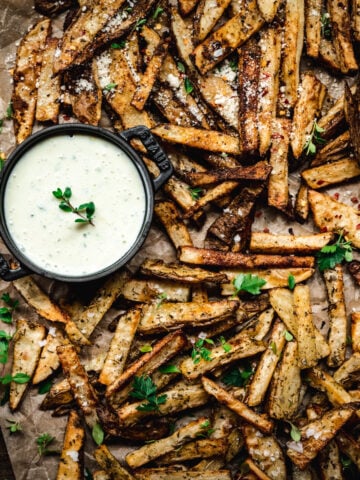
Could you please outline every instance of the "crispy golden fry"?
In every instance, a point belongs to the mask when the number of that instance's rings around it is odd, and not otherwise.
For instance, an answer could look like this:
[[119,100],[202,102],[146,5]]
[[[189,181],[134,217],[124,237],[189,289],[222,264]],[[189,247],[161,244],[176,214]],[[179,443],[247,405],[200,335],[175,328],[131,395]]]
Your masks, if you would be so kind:
[[104,364],[99,377],[99,382],[105,385],[111,385],[123,372],[130,348],[134,338],[140,319],[141,314],[139,309],[132,309],[125,313],[118,321],[116,329],[111,341]]
[[351,332],[352,346],[352,350],[355,352],[360,352],[360,312],[352,312],[351,317]]
[[241,73],[238,77],[238,95],[239,99],[238,120],[238,127],[241,144],[244,152],[256,152],[259,147],[259,134],[258,129],[254,128],[254,124],[256,124],[257,120],[258,101],[259,97],[258,95],[260,78],[261,48],[254,38],[252,37],[243,44],[238,50],[239,57],[238,62],[238,69]]
[[[12,367],[11,372],[12,378],[17,374],[24,374],[28,376],[30,380],[34,373],[39,359],[42,346],[46,333],[46,328],[42,325],[29,323],[25,319],[21,318],[17,321],[17,329],[13,339],[14,346]],[[15,410],[19,405],[22,398],[28,386],[28,382],[22,383],[17,383],[12,381],[10,385],[9,404],[11,410]]]
[[341,72],[345,74],[356,71],[359,68],[355,57],[351,36],[351,21],[349,11],[350,4],[348,0],[342,3],[335,0],[328,0],[328,6],[332,28],[332,33],[335,50],[340,64]]
[[59,99],[61,92],[60,85],[61,87],[60,76],[52,76],[53,70],[53,59],[58,43],[58,39],[52,38],[48,38],[42,56],[42,61],[39,75],[35,118],[38,121],[45,122],[50,121],[54,123],[58,123],[58,118],[60,107]]
[[324,480],[329,480],[337,478],[342,478],[342,465],[341,463],[339,449],[335,441],[330,441],[324,449],[319,452],[319,465],[322,476]]
[[336,131],[337,131],[344,121],[345,114],[344,113],[344,99],[346,98],[342,94],[332,107],[328,110],[326,114],[321,117],[318,121],[318,125],[325,131],[322,133],[322,137],[326,139],[333,137]]
[[284,118],[274,118],[272,124],[272,129],[270,153],[270,158],[269,163],[272,169],[269,177],[268,186],[268,204],[282,211],[287,211],[289,202],[288,169],[288,155],[290,138],[291,120]]
[[340,64],[334,45],[333,41],[323,38],[321,38],[320,42],[319,59],[335,73],[341,74],[341,68]]
[[140,469],[137,472],[137,479],[140,480],[231,480],[231,474],[229,470],[216,470],[216,464],[213,469],[204,471],[199,471],[188,469],[182,470],[177,467],[156,468]]
[[350,206],[335,200],[328,195],[310,189],[309,194],[309,200],[315,223],[322,231],[343,232],[346,239],[352,242],[353,246],[360,249],[360,229],[357,228],[360,222],[360,212]]
[[49,35],[51,27],[51,20],[46,18],[38,22],[25,36],[18,47],[15,67],[13,75],[13,80],[14,86],[11,100],[14,112],[13,115],[15,135],[17,143],[20,143],[28,137],[32,132],[35,115],[37,99],[37,83],[44,49],[46,44],[46,40]]
[[329,330],[328,341],[330,349],[330,353],[327,361],[328,365],[333,367],[340,366],[345,359],[346,349],[347,323],[347,317],[345,307],[343,275],[341,264],[337,264],[333,269],[328,269],[324,271],[324,277],[328,298],[329,306],[328,310],[329,320]]
[[94,456],[97,462],[104,470],[110,474],[110,478],[115,478],[118,480],[135,480],[135,477],[123,467],[117,459],[111,453],[106,445],[102,444],[94,451]]
[[247,458],[244,462],[244,463],[248,468],[251,471],[249,472],[253,472],[257,479],[264,480],[271,480],[271,477],[270,477],[258,467],[256,463],[250,458]]
[[57,348],[57,350],[62,368],[71,388],[73,395],[79,407],[82,411],[86,422],[89,427],[93,428],[99,421],[96,409],[98,402],[97,396],[93,388],[90,383],[86,372],[80,361],[75,349],[72,345],[62,345]]
[[360,174],[360,167],[358,161],[354,158],[346,158],[334,162],[305,170],[300,174],[310,188],[317,189],[345,182],[351,179],[357,178]]
[[246,180],[266,181],[272,168],[265,162],[261,161],[252,166],[238,167],[226,169],[225,168],[204,172],[190,172],[186,174],[186,179],[191,184],[195,186],[202,186],[224,181],[233,180]]
[[88,345],[90,344],[81,331],[77,327],[66,312],[61,310],[59,306],[55,304],[35,282],[31,276],[27,276],[16,280],[12,283],[17,290],[25,299],[31,307],[33,307],[40,316],[52,322],[58,322],[65,325],[65,329],[70,339],[79,344],[84,345]]
[[155,203],[154,211],[156,216],[157,216],[165,228],[176,249],[183,245],[192,245],[193,243],[189,232],[185,224],[181,218],[178,210],[174,202],[167,200],[163,200]]
[[189,14],[196,6],[199,0],[179,0],[179,7],[182,14],[183,15],[185,16]]
[[293,268],[312,268],[314,265],[314,257],[302,257],[273,255],[251,254],[247,254],[227,252],[222,252],[215,250],[205,249],[185,246],[180,248],[180,253],[179,260],[186,263],[202,265],[213,265],[225,267],[231,267],[254,268],[258,267],[265,268]]
[[165,302],[160,305],[153,304],[143,306],[142,316],[139,327],[139,332],[144,333],[153,333],[172,330],[184,327],[198,327],[215,323],[228,317],[235,313],[239,303],[235,300],[220,300],[217,301],[200,304],[194,302],[182,303],[183,304],[175,303]]
[[237,154],[241,153],[241,150],[238,138],[224,133],[213,130],[207,130],[189,127],[182,127],[171,124],[160,124],[153,128],[151,132],[160,137],[162,140],[174,143],[179,143],[193,147],[211,151],[214,152],[221,152],[233,154]]
[[310,208],[308,197],[308,188],[302,181],[297,192],[295,202],[295,215],[298,220],[302,223],[308,219]]
[[271,308],[267,308],[264,312],[261,312],[257,318],[256,324],[254,328],[254,333],[253,338],[258,341],[262,341],[269,332],[275,315],[275,311]]
[[353,408],[345,406],[343,407],[335,408],[327,412],[319,419],[309,423],[300,429],[301,434],[302,452],[297,451],[288,444],[287,454],[293,462],[301,469],[305,469],[309,462],[316,457],[319,452],[330,440],[334,438],[342,426],[349,420],[353,413]]
[[185,359],[180,365],[180,370],[184,377],[190,380],[196,379],[200,376],[221,366],[227,365],[238,359],[251,357],[265,350],[266,347],[264,343],[260,341],[253,340],[246,331],[240,333],[229,339],[226,343],[230,346],[230,350],[224,349],[223,345],[209,349],[210,353],[210,358],[206,360],[202,358],[194,362],[193,358],[190,357]]
[[78,318],[74,319],[76,324],[84,336],[88,338],[92,333],[97,325],[112,305],[121,292],[129,278],[129,274],[124,271],[118,271],[106,280],[103,286],[98,289],[94,297],[88,306],[80,314]]
[[291,140],[291,145],[293,154],[296,160],[302,155],[307,139],[311,133],[316,118],[321,110],[326,94],[326,86],[311,72],[305,72],[302,77],[300,91],[298,98],[295,105],[292,125]]
[[352,374],[360,371],[360,352],[354,352],[351,357],[346,360],[342,364],[334,373],[333,377],[335,381],[343,385],[352,384],[351,380]]
[[300,60],[303,48],[304,32],[304,0],[287,0],[285,7],[285,21],[283,37],[283,45],[282,60],[280,80],[283,87],[283,91],[280,96],[279,109],[281,115],[285,115],[288,110],[294,107],[297,99],[297,93],[299,84],[300,72]]
[[182,380],[166,391],[162,390],[161,395],[166,394],[166,403],[159,405],[158,411],[146,412],[138,410],[137,407],[143,403],[142,401],[126,404],[117,411],[121,424],[125,426],[137,423],[144,417],[151,415],[168,415],[172,413],[177,412],[191,408],[195,408],[204,405],[208,399],[208,395],[204,390],[201,384],[189,385]]
[[227,440],[224,436],[223,438],[211,438],[195,440],[184,445],[175,451],[160,457],[157,461],[157,465],[167,465],[191,460],[202,459],[208,459],[212,457],[224,456],[226,454],[227,446]]
[[360,41],[360,4],[359,0],[352,0],[351,4],[352,20],[352,30],[354,38],[358,41]]
[[64,335],[60,329],[53,329],[47,335],[45,342],[46,342],[42,349],[41,353],[32,381],[33,384],[37,384],[45,380],[57,370],[60,366],[60,362],[57,353],[57,347],[61,345],[69,343],[69,339]]
[[313,322],[311,309],[310,288],[306,285],[296,285],[293,292],[294,310],[294,314],[298,324],[297,332],[296,339],[297,337],[299,364],[300,368],[304,369],[312,367],[316,365],[319,358],[316,342],[316,328]]
[[322,4],[321,0],[306,0],[305,5],[305,28],[306,48],[306,52],[308,56],[314,58],[318,58],[319,54],[321,38],[321,10]]
[[[332,162],[343,159],[344,157],[348,156],[349,152],[350,140],[350,132],[347,130],[334,139],[330,141],[320,149],[320,150],[316,155],[311,163],[311,167],[315,167],[321,165],[328,162]],[[322,176],[320,173],[320,178]]]
[[283,322],[278,321],[274,324],[268,343],[268,348],[263,353],[258,364],[254,375],[248,388],[248,393],[246,401],[247,404],[252,407],[259,405],[263,401],[268,387],[270,383],[277,364],[279,360],[286,342],[285,335],[286,330]]
[[197,41],[203,41],[206,37],[211,31],[223,14],[225,10],[228,6],[231,0],[216,0],[215,5],[213,1],[209,0],[201,0],[197,8],[194,18],[194,36]]
[[237,399],[216,383],[206,377],[202,377],[202,382],[205,389],[209,394],[214,396],[220,403],[225,405],[249,423],[253,425],[263,433],[270,433],[273,429],[273,422],[269,419],[268,419],[266,414],[259,414],[251,409],[244,403]]
[[314,388],[317,388],[326,393],[330,402],[335,406],[340,406],[346,403],[351,403],[353,400],[350,394],[328,373],[318,367],[315,367],[308,371],[308,377],[311,384]]
[[301,386],[302,384],[299,363],[297,341],[291,341],[286,344],[280,364],[273,377],[268,402],[268,412],[271,417],[277,419],[288,419],[293,417],[296,413],[299,406]]
[[109,474],[104,470],[97,470],[93,472],[93,479],[96,480],[111,480],[110,474]]
[[64,380],[58,382],[53,385],[41,404],[41,409],[44,410],[53,409],[60,406],[66,405],[72,402],[74,399],[68,380],[64,378]]
[[57,473],[56,480],[63,480],[67,479],[80,480],[83,476],[83,452],[85,437],[85,431],[81,424],[81,419],[75,410],[71,410],[69,416],[66,428],[61,455]]
[[178,282],[162,280],[152,280],[154,279],[140,280],[132,279],[127,282],[121,294],[125,299],[138,302],[150,303],[157,299],[160,302],[164,297],[169,301],[174,301],[185,302],[189,301],[190,295],[190,287]]
[[136,450],[126,455],[125,459],[128,465],[132,468],[137,468],[155,459],[180,447],[203,432],[205,422],[209,422],[205,416],[191,422],[180,428],[171,435],[143,446]]
[[196,47],[193,53],[193,61],[198,70],[203,74],[207,73],[211,69],[249,38],[253,34],[259,30],[264,22],[256,3],[254,0],[247,0],[240,4],[240,11],[229,20],[200,44]]
[[278,235],[262,232],[252,232],[250,242],[250,250],[256,252],[260,252],[272,254],[278,253],[289,254],[311,254],[319,250],[326,245],[331,242],[333,238],[333,234],[330,232],[315,234],[294,236],[296,235]]
[[131,384],[135,375],[136,376],[149,375],[160,366],[165,363],[171,358],[181,351],[187,344],[187,340],[183,333],[179,330],[169,334],[157,342],[153,347],[151,352],[146,353],[133,363],[111,384],[107,386],[106,396],[113,408],[117,408],[127,397],[132,388]]
[[140,267],[143,274],[162,278],[186,282],[195,284],[205,282],[214,282],[219,283],[225,280],[226,278],[225,274],[194,267],[188,267],[188,266],[175,263],[169,263],[167,264],[161,260],[146,259]]
[[265,155],[270,147],[273,124],[276,116],[276,106],[279,93],[279,78],[281,51],[281,30],[277,27],[270,26],[261,30],[259,44],[261,50],[260,69],[260,79],[258,97],[258,121],[257,126],[260,141],[259,152],[261,156]]

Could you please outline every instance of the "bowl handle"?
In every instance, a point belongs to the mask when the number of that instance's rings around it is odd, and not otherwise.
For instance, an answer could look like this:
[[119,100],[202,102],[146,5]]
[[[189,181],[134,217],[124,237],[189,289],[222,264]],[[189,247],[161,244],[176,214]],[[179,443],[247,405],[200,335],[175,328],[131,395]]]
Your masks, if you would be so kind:
[[151,132],[147,127],[140,125],[120,132],[119,135],[127,142],[133,138],[139,138],[145,147],[148,155],[152,161],[154,161],[160,170],[160,174],[153,180],[154,190],[157,191],[169,178],[173,172],[173,167],[167,156]]
[[3,256],[3,255],[0,254],[0,277],[2,280],[10,282],[17,279],[30,274],[30,272],[24,268],[20,266],[19,267],[15,269],[11,269]]

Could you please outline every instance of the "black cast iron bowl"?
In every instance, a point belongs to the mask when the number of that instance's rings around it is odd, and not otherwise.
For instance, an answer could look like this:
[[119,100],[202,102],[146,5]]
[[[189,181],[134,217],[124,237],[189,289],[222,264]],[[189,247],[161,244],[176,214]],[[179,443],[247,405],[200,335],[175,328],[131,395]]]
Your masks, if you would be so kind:
[[[52,126],[33,134],[23,142],[10,154],[0,175],[0,234],[7,248],[19,263],[19,267],[11,268],[4,257],[0,255],[0,277],[6,281],[11,281],[29,274],[34,273],[53,279],[68,282],[92,282],[108,275],[121,268],[137,253],[147,237],[152,222],[155,192],[167,181],[173,172],[173,168],[168,158],[147,127],[143,126],[138,126],[116,134],[102,128],[76,123]],[[37,143],[52,136],[83,134],[102,138],[114,144],[126,154],[135,166],[142,181],[145,193],[146,203],[144,218],[141,230],[136,240],[127,252],[111,265],[97,272],[80,276],[66,276],[40,268],[22,253],[16,245],[10,234],[6,224],[4,212],[4,196],[7,182],[12,170],[23,154],[29,150]],[[159,174],[155,179],[151,178],[149,172],[138,153],[128,142],[134,138],[139,139],[144,146],[150,159],[155,162],[159,169]]]

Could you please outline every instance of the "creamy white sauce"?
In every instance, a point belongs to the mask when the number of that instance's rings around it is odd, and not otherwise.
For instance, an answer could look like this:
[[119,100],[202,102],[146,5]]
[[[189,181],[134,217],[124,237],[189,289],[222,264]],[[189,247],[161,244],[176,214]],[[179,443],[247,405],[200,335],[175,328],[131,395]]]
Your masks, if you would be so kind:
[[[124,255],[131,247],[136,240],[143,225],[146,207],[145,190],[138,169],[121,149],[105,139],[82,134],[73,135],[59,135],[43,140],[26,152],[17,163],[10,174],[6,187],[4,200],[5,220],[13,240],[24,256],[38,267],[59,275],[74,277],[90,275],[110,266]],[[59,187],[64,191],[65,187],[70,187],[72,191],[71,203],[75,207],[91,201],[95,203],[94,225],[75,223],[76,215],[70,212],[63,212],[59,207],[59,201],[51,193]]]

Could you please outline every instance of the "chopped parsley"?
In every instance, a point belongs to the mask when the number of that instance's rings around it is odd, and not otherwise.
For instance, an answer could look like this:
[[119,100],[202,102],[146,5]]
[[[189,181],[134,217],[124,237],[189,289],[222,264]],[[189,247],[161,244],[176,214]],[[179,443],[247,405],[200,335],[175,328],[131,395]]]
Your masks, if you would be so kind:
[[344,261],[349,262],[353,259],[351,242],[344,240],[342,235],[340,234],[337,240],[334,244],[324,246],[316,255],[317,259],[317,263],[320,271],[333,268]]

